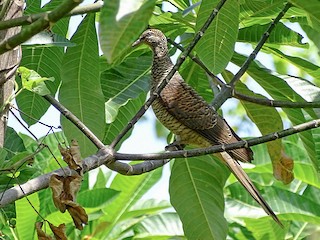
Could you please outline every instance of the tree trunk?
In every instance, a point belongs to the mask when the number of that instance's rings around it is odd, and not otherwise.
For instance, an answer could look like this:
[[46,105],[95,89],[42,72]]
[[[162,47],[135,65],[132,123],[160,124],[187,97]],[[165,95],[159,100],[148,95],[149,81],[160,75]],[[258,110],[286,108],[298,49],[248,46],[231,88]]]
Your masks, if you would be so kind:
[[[5,138],[5,133],[7,125],[8,117],[8,106],[5,106],[9,97],[13,94],[15,73],[19,65],[21,58],[21,47],[19,46],[10,51],[0,55],[0,104],[1,108],[0,117],[0,147],[3,147]],[[0,14],[4,13],[0,21],[3,21],[23,16],[22,15],[23,9],[23,1],[15,0],[4,0],[0,2]],[[4,30],[0,30],[0,42],[11,37],[19,32],[20,32],[21,27],[15,27],[8,29]]]

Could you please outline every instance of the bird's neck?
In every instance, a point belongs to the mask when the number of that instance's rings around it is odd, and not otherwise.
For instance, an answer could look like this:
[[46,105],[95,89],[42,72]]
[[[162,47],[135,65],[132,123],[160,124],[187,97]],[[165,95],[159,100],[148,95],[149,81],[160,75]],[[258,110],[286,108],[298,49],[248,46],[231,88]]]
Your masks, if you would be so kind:
[[152,77],[151,88],[155,89],[158,84],[163,80],[173,67],[173,64],[168,54],[166,54],[163,56],[158,56],[155,54],[154,54],[152,67],[151,71],[152,73]]

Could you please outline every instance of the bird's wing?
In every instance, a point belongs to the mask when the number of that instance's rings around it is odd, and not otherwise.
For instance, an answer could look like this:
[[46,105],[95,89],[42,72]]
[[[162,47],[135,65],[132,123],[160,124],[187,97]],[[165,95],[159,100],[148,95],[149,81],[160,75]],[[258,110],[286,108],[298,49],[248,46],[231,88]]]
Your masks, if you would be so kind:
[[[222,119],[212,107],[192,88],[182,80],[181,76],[177,73],[162,91],[160,95],[162,103],[169,113],[184,125],[193,130],[205,138],[214,145],[219,144],[225,144],[235,142],[241,140],[234,132],[224,119]],[[238,160],[246,162],[251,162],[253,153],[249,148],[243,148],[230,151],[231,156]]]

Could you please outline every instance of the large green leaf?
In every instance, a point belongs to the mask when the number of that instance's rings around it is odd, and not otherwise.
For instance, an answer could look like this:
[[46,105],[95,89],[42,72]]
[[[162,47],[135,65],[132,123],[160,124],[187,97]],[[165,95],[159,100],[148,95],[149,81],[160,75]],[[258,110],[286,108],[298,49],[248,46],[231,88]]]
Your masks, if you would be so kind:
[[177,214],[175,213],[170,213],[166,212],[168,213],[163,213],[158,215],[154,215],[146,218],[134,226],[135,235],[134,238],[137,239],[152,239],[159,240],[170,239],[175,237],[179,237],[179,239],[183,239],[184,234],[183,232],[182,225]]
[[[117,116],[112,123],[107,124],[103,141],[106,144],[110,144],[114,139],[120,132],[129,122],[132,118],[143,105],[145,101],[146,97],[146,93],[142,93],[138,98],[128,101],[126,105],[119,108],[118,114]],[[131,134],[131,130],[122,140],[118,146],[119,147],[122,142]]]
[[[89,14],[81,23],[77,31],[72,38],[71,41],[78,45],[74,47],[68,48],[63,60],[63,69],[61,74],[62,84],[59,93],[59,99],[64,106],[66,107],[82,121],[97,137],[102,139],[105,127],[104,100],[100,85],[99,60],[98,44],[96,32],[94,14]],[[81,131],[65,118],[62,115],[61,121],[64,132],[68,140],[75,139],[78,141],[83,158],[97,151],[96,148]]]
[[77,202],[83,207],[90,208],[96,208],[106,204],[113,199],[119,194],[119,192],[112,189],[106,188],[94,188],[94,189],[82,191],[78,194],[77,198]]
[[26,150],[23,144],[23,141],[15,131],[13,128],[9,127],[7,127],[6,132],[5,140],[3,149],[4,148],[7,152],[7,158],[11,158],[12,157],[16,154],[18,153]]
[[[274,46],[278,47],[280,45],[284,45],[304,48],[308,48],[308,44],[302,44],[302,36],[298,33],[292,30],[281,23],[278,23],[275,28],[270,35],[265,44],[265,46]],[[267,29],[270,24],[264,25],[252,25],[252,26],[240,29],[239,32],[237,41],[246,43],[248,42],[253,44],[257,44]]]
[[224,217],[224,202],[223,189],[226,180],[230,172],[221,163],[209,156],[204,156],[194,159],[177,159],[174,163],[170,179],[170,187],[169,189],[171,202],[179,215],[182,222],[185,234],[188,239],[225,239],[227,234],[227,223]]
[[[235,0],[226,1],[226,2],[218,14],[205,33],[196,46],[196,50],[199,57],[204,63],[214,74],[218,74],[226,67],[230,60],[233,54],[235,44],[238,32],[239,12],[239,2]],[[203,0],[200,7],[197,19],[196,28],[197,32],[201,28],[207,19],[210,14],[216,6],[219,1]]]
[[122,216],[123,219],[134,218],[132,217],[137,217],[148,214],[154,214],[159,211],[167,209],[172,206],[170,204],[170,203],[164,200],[153,199],[150,199],[146,200],[141,200],[139,201],[129,209],[131,210],[127,212]]
[[276,17],[282,9],[283,8],[284,0],[267,0],[263,1],[257,0],[246,0],[241,2],[240,9],[240,18],[241,22],[240,24],[244,27],[248,27],[252,25],[259,24],[263,24],[270,23],[271,19]]
[[114,63],[116,59],[122,56],[130,49],[133,42],[138,38],[140,33],[147,27],[149,18],[150,18],[154,8],[155,4],[155,0],[144,1],[141,6],[141,1],[121,1],[121,4],[127,5],[131,5],[131,12],[123,16],[119,19],[118,15],[120,10],[121,5],[119,0],[115,0],[113,1],[106,1],[103,6],[101,10],[100,17],[100,39],[101,47],[109,63]]
[[106,239],[116,239],[119,234],[120,229],[116,228],[117,224],[121,224],[121,219],[130,209],[161,177],[162,169],[158,169],[152,172],[137,176],[125,176],[117,174],[110,187],[115,190],[120,191],[120,193],[117,198],[113,201],[107,207],[103,209],[105,216],[99,219],[100,223],[106,222],[108,224],[107,227],[102,234],[109,237]]
[[[20,239],[33,239],[34,232],[35,228],[35,224],[38,217],[38,213],[34,210],[39,210],[39,200],[38,195],[39,194],[35,193],[33,194],[28,196],[28,199],[24,198],[20,199],[21,200],[16,201],[16,211],[17,213],[16,226],[19,238]],[[28,200],[32,203],[32,207],[28,201]]]
[[[62,131],[55,133],[49,134],[39,139],[41,142],[47,146],[34,156],[34,162],[33,166],[37,171],[38,175],[53,171],[61,167],[62,166],[66,166],[66,163],[62,159],[61,155],[58,148],[58,143],[65,143],[65,137]],[[24,142],[26,149],[31,153],[32,153],[38,150],[39,146],[38,142],[29,137],[28,135],[20,134],[20,136]]]
[[[54,77],[54,82],[45,82],[52,95],[56,93],[61,81],[60,75],[62,59],[64,54],[64,49],[61,47],[48,47],[44,46],[35,48],[31,47],[22,47],[22,57],[20,65],[26,67],[35,71],[43,77]],[[24,90],[16,98],[19,109],[33,118],[30,118],[26,115],[22,114],[21,116],[23,119],[29,126],[38,122],[34,119],[40,119],[47,110],[50,105],[47,101],[37,94]],[[54,24],[51,30],[56,34],[63,36],[67,34],[69,18],[65,18]],[[32,1],[32,11],[37,13],[51,10],[61,3],[61,1],[56,0],[49,2],[44,8],[39,9],[41,1]],[[18,77],[17,79],[18,83],[20,80]]]
[[247,225],[248,230],[250,230],[255,238],[255,239],[259,240],[260,239],[285,239],[286,233],[288,229],[288,225],[285,226],[285,229],[280,228],[276,223],[271,221],[266,217],[264,218],[258,218],[260,219],[251,218],[245,219],[246,227]]
[[[312,26],[313,28],[314,26],[319,33],[320,30],[319,28],[320,18],[319,1],[317,0],[310,0],[307,2],[306,2],[302,0],[290,0],[291,3],[295,6],[306,11],[307,14],[310,20],[309,24]],[[316,23],[314,24],[310,24],[314,21]]]
[[[302,58],[292,56],[288,55],[277,49],[273,48],[264,48],[269,52],[273,54],[281,59],[286,62],[291,64],[315,78],[320,78],[320,70],[319,66],[313,63]],[[285,74],[288,72],[284,72],[281,74]]]
[[149,74],[151,66],[150,66],[152,61],[151,52],[140,55],[141,54],[140,50],[132,54],[128,57],[122,63],[104,71],[101,74],[101,85],[104,96],[106,102],[105,106],[106,110],[106,120],[108,124],[114,121],[118,113],[118,108],[126,104],[128,100],[137,98],[142,93],[148,92],[149,88],[149,80],[150,76]]

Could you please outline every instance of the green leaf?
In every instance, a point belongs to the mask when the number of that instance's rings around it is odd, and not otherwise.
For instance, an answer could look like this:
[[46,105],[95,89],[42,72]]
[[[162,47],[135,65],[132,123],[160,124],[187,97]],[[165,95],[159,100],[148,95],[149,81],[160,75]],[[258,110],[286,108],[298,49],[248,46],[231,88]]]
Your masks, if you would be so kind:
[[[140,222],[134,226],[135,235],[134,238],[137,239],[153,239],[158,240],[163,239],[170,239],[174,237],[179,237],[177,236],[183,237],[184,235],[181,223],[177,214],[175,213],[161,213],[161,214],[148,217],[144,219]],[[183,239],[182,237],[178,239]]]
[[27,45],[29,49],[30,48],[35,49],[35,48],[52,47],[56,46],[59,47],[71,47],[76,45],[64,37],[57,34],[54,34],[50,32],[44,31],[35,35],[21,45]]
[[[214,74],[218,74],[226,67],[230,60],[233,54],[235,44],[238,32],[239,5],[238,1],[234,0],[230,0],[225,3],[220,11],[205,33],[196,46],[196,50],[199,57],[204,63]],[[196,27],[197,32],[201,28],[219,1],[203,0],[200,7],[197,20]]]
[[[81,23],[77,31],[70,40],[78,45],[76,47],[68,48],[63,60],[62,83],[59,93],[59,99],[63,105],[67,108],[81,120],[98,138],[102,138],[105,126],[104,101],[100,85],[99,72],[99,59],[98,44],[95,26],[94,14],[89,14]],[[61,121],[64,132],[68,140],[75,139],[78,141],[83,158],[94,153],[97,149],[84,134],[64,117],[61,117]]]
[[155,0],[145,1],[141,6],[141,1],[135,1],[137,2],[129,1],[121,1],[121,3],[131,6],[130,8],[131,12],[123,16],[119,20],[117,15],[121,9],[120,8],[120,0],[115,0],[113,1],[106,1],[103,6],[101,10],[100,17],[100,39],[101,47],[109,63],[114,63],[116,59],[122,56],[130,49],[132,44],[139,36],[142,31],[146,29],[149,19],[153,11],[155,4]]
[[247,229],[251,231],[255,239],[285,239],[286,234],[288,229],[288,225],[285,226],[285,229],[278,227],[280,226],[266,217],[265,218],[261,218],[257,219],[253,218],[249,218],[245,219],[245,223],[247,227]]
[[[310,20],[309,24],[312,26],[317,28],[317,31],[320,31],[319,26],[320,20],[319,1],[317,0],[310,0],[306,3],[305,1],[301,0],[290,0],[291,3],[295,6],[299,8],[304,10],[307,14]],[[313,20],[317,24],[310,24]]]
[[32,207],[25,197],[15,202],[16,206],[16,211],[17,215],[16,222],[16,226],[19,238],[20,239],[33,239],[34,232],[35,228],[35,224],[38,217],[36,210],[38,211],[40,205],[38,196],[37,192],[33,194],[28,196],[28,200],[32,203]]
[[[104,144],[110,144],[114,139],[120,132],[128,123],[137,112],[143,105],[146,98],[146,92],[140,95],[139,98],[134,99],[127,102],[125,106],[120,107],[117,116],[112,123],[108,124],[105,131],[105,135],[103,139]],[[118,143],[118,148],[125,139],[130,136],[131,132],[130,130],[126,135],[121,141],[119,145]]]
[[224,203],[223,188],[227,178],[230,173],[225,166],[208,156],[204,156],[196,159],[177,159],[174,163],[170,179],[170,187],[169,189],[171,202],[179,215],[182,222],[185,234],[188,239],[225,239],[227,234],[227,223],[224,217]]
[[[319,66],[302,58],[298,57],[296,57],[285,54],[279,50],[274,48],[269,48],[267,47],[268,52],[269,52],[282,59],[282,60],[295,66],[301,70],[307,73],[311,76],[315,78],[320,78],[320,70]],[[282,74],[287,74],[287,72],[283,72]]]
[[48,88],[46,86],[44,82],[47,81],[54,81],[54,79],[52,78],[42,77],[36,72],[27,68],[23,67],[19,67],[17,71],[18,74],[20,74],[22,82],[22,86],[23,88],[42,96],[50,94],[50,92]]
[[[12,157],[20,152],[27,150],[25,148],[22,140],[12,127],[7,127],[6,129],[6,133],[4,145],[4,148],[7,152],[7,159]],[[2,159],[4,159],[3,157]]]
[[240,21],[241,26],[246,27],[257,24],[261,24],[261,25],[272,22],[271,21],[271,19],[275,18],[282,10],[284,5],[285,0],[266,0],[262,1],[258,0],[244,0],[246,1],[241,1],[240,10],[240,17],[241,23]]
[[103,93],[105,98],[106,104],[105,103],[106,111],[106,120],[108,124],[114,121],[118,113],[119,108],[127,103],[129,99],[134,99],[139,97],[141,93],[149,92],[149,85],[150,71],[152,59],[151,52],[140,55],[141,53],[139,50],[127,57],[124,62],[101,73],[101,85]]
[[[35,159],[34,162],[33,167],[37,169],[37,173],[40,175],[52,171],[56,170],[62,166],[66,166],[66,163],[62,159],[61,155],[58,149],[58,143],[62,143],[66,142],[63,132],[56,132],[58,133],[53,133],[39,139],[39,141],[49,147],[42,150],[42,151],[35,155]],[[39,143],[28,136],[20,133],[20,137],[23,139],[25,147],[28,151],[32,153],[36,151],[39,147]],[[56,162],[59,161],[60,165]]]
[[106,204],[115,198],[119,193],[119,191],[107,188],[94,188],[96,189],[82,191],[78,194],[77,198],[77,202],[83,207],[88,208],[96,208]]
[[[64,49],[60,47],[43,47],[31,48],[22,47],[22,57],[20,66],[26,67],[35,71],[44,77],[52,77],[56,80],[52,82],[46,82],[46,85],[52,94],[54,95],[60,85],[61,78],[60,76],[62,59],[64,55]],[[37,94],[27,91],[22,91],[16,98],[19,109],[28,115],[33,117],[33,119],[23,114],[21,115],[23,119],[29,126],[38,122],[34,119],[40,119],[46,112],[50,105],[47,101]],[[27,14],[36,13],[53,10],[57,5],[61,4],[61,0],[55,0],[51,1],[42,8],[40,9],[41,1],[35,0],[37,1],[28,1],[27,6],[27,10],[23,13]],[[69,16],[56,22],[50,30],[54,33],[62,36],[66,36],[68,30]],[[19,83],[19,77],[15,80]]]
[[146,200],[142,200],[138,201],[135,205],[130,208],[130,211],[129,211],[122,216],[122,219],[126,219],[133,218],[141,216],[150,214],[154,214],[159,211],[167,209],[171,207],[170,203],[164,200],[153,199],[150,199]]
[[117,198],[108,205],[103,211],[106,215],[99,220],[103,222],[106,221],[109,223],[107,227],[103,232],[104,236],[108,236],[108,239],[116,239],[118,234],[116,225],[120,223],[122,216],[127,213],[134,204],[160,179],[161,175],[162,169],[158,169],[156,170],[142,175],[134,176],[125,176],[117,174],[110,187],[111,188],[118,191],[121,191]]
[[[275,28],[271,33],[264,46],[270,46],[279,47],[279,45],[283,45],[304,48],[308,48],[309,44],[305,43],[302,43],[302,36],[298,33],[292,30],[281,23],[278,23]],[[239,32],[237,41],[246,43],[248,42],[253,44],[257,44],[267,29],[270,24],[264,25],[252,25],[252,26],[240,29]]]

